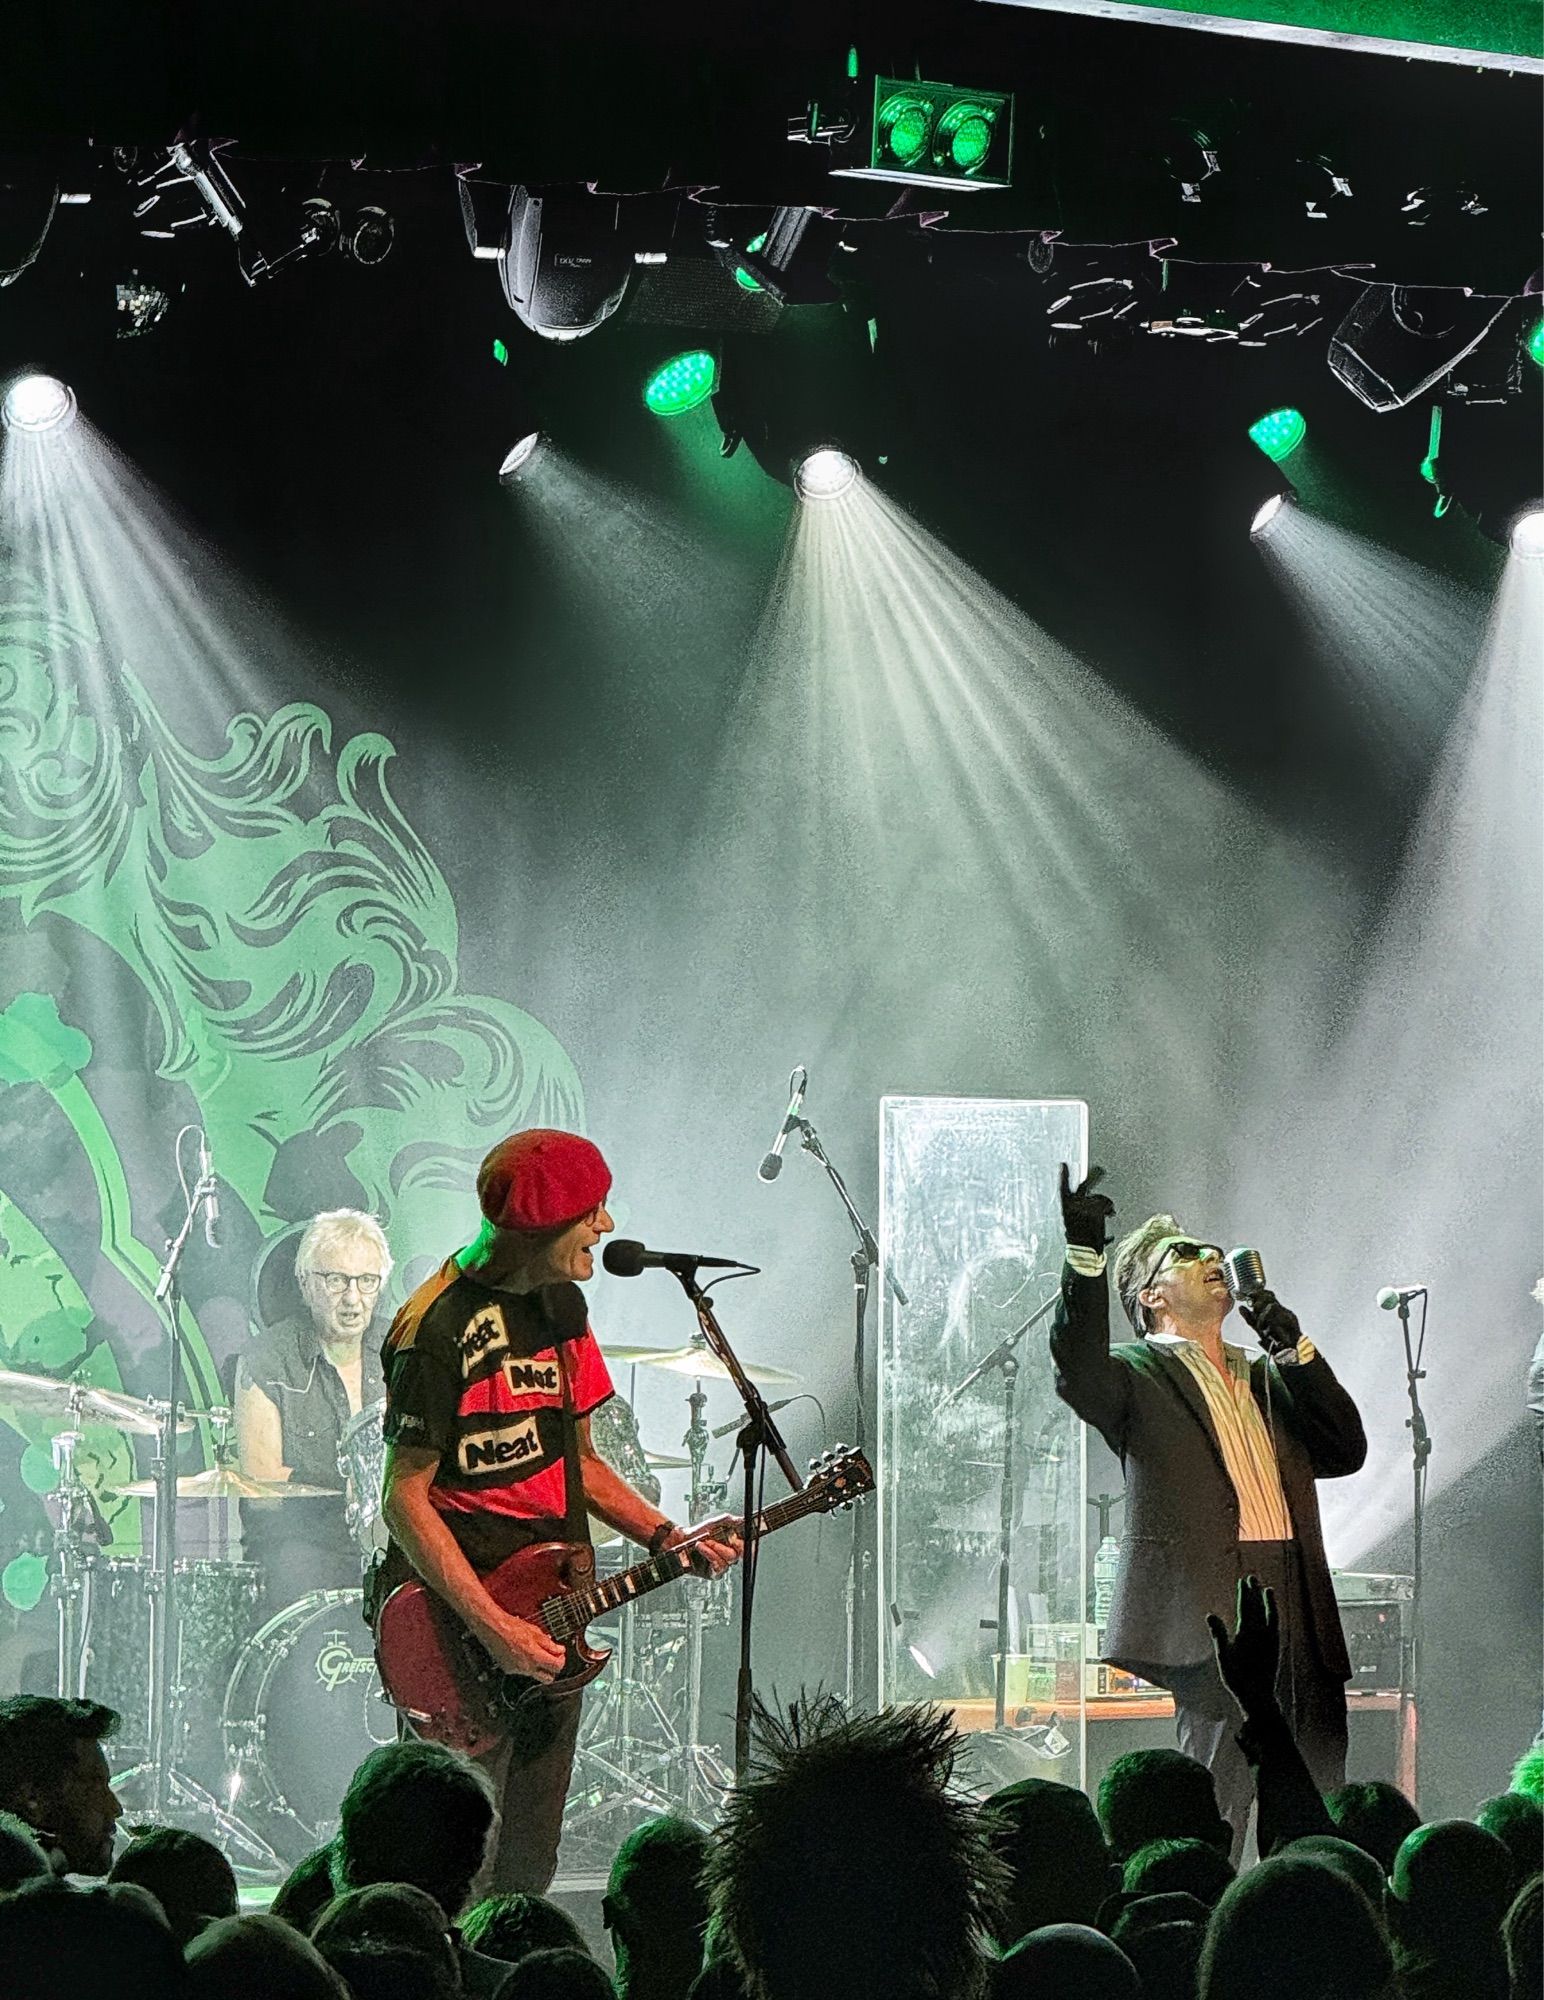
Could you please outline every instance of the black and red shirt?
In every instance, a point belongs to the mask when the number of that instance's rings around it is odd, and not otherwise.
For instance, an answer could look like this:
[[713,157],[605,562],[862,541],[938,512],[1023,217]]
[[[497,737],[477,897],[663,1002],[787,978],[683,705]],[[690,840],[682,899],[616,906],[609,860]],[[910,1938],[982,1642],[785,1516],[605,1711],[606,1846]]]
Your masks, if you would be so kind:
[[608,1370],[588,1324],[585,1300],[577,1285],[564,1283],[517,1295],[480,1283],[451,1258],[415,1291],[394,1318],[381,1352],[387,1399],[384,1433],[388,1443],[438,1452],[440,1461],[429,1496],[474,1568],[485,1572],[521,1546],[549,1539],[588,1540],[587,1516],[578,1471],[574,1425],[614,1394]]

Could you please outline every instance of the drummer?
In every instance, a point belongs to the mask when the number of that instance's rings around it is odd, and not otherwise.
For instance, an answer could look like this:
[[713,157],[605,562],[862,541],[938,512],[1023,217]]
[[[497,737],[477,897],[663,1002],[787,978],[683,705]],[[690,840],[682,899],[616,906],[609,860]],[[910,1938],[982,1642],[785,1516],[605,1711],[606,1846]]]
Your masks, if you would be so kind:
[[[240,1468],[251,1477],[341,1489],[338,1442],[353,1416],[384,1398],[384,1384],[375,1342],[365,1339],[393,1263],[383,1230],[372,1215],[341,1208],[318,1214],[304,1227],[294,1266],[304,1313],[264,1328],[237,1364],[235,1409]],[[359,1587],[362,1562],[347,1529],[343,1496],[242,1503],[243,1553],[265,1569],[270,1609],[279,1609],[314,1589]]]

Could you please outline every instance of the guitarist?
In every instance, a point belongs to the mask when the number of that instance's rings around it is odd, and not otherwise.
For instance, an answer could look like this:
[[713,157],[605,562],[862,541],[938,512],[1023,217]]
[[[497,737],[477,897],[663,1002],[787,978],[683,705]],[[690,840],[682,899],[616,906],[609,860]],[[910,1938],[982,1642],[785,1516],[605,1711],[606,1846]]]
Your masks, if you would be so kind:
[[[689,1536],[616,1474],[591,1443],[590,1417],[614,1391],[578,1286],[594,1274],[594,1246],[615,1227],[604,1206],[612,1176],[599,1150],[583,1136],[535,1128],[503,1140],[483,1161],[476,1183],[483,1223],[474,1242],[448,1259],[407,1301],[389,1328],[382,1355],[386,1387],[384,1516],[392,1537],[375,1602],[414,1572],[452,1608],[499,1668],[542,1683],[562,1670],[565,1654],[540,1626],[502,1611],[479,1580],[522,1547],[557,1540],[588,1544],[589,1513],[657,1554]],[[488,1877],[477,1892],[544,1892],[553,1877],[579,1719],[578,1692],[539,1703],[540,1728],[508,1736],[479,1759],[494,1785],[501,1823]],[[737,1558],[732,1543],[707,1539],[693,1542],[703,1571],[718,1574]]]

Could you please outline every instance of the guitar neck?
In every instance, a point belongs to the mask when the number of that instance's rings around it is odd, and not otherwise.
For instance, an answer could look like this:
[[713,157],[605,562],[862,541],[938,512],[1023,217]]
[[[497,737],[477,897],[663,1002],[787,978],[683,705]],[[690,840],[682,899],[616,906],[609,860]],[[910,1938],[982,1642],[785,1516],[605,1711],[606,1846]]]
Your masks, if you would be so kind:
[[[590,1621],[691,1572],[691,1550],[679,1547],[665,1550],[582,1590],[564,1593],[543,1606],[545,1620],[554,1637],[571,1636]],[[807,1514],[830,1506],[829,1498],[823,1491],[807,1488],[760,1511],[755,1518],[758,1537],[769,1534]]]

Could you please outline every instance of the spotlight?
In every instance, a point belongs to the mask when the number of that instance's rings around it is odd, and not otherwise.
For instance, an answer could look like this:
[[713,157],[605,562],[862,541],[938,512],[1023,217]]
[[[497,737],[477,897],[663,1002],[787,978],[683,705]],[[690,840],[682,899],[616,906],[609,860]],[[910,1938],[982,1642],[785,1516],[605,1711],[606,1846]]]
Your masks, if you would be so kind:
[[908,1644],[907,1651],[913,1662],[927,1678],[937,1680],[937,1670],[917,1644]]
[[342,248],[355,262],[363,266],[372,266],[380,263],[389,255],[394,245],[394,222],[388,213],[376,205],[366,205],[357,211],[342,236]]
[[1363,289],[1332,337],[1328,356],[1331,372],[1369,408],[1382,413],[1402,408],[1442,379],[1477,346],[1513,302],[1507,297],[1474,294],[1462,287],[1406,287],[1373,284]]
[[507,229],[499,255],[500,272],[507,303],[527,329],[551,341],[572,342],[594,331],[618,310],[626,293],[634,265],[632,253],[620,240],[618,203],[569,189],[540,194],[518,185],[510,194]]
[[1544,368],[1544,317],[1534,323],[1526,336],[1526,350],[1530,358],[1537,366]]
[[0,412],[7,430],[35,434],[66,428],[73,420],[77,407],[74,392],[65,384],[49,375],[29,375],[16,380],[6,392]]
[[512,481],[529,461],[540,443],[540,431],[532,430],[517,439],[505,456],[499,468],[498,478],[503,482]]
[[[736,262],[734,269],[735,282],[743,289],[754,292],[761,292],[763,288],[759,281],[746,267],[743,263]],[[747,255],[756,255],[764,250],[768,236],[764,230],[751,239],[745,247]]]
[[1538,560],[1544,557],[1544,503],[1535,503],[1516,517],[1511,527],[1509,539],[1512,552],[1520,558]]
[[876,75],[866,145],[853,156],[851,138],[834,134],[835,174],[953,189],[1005,188],[1011,185],[1014,100],[1012,94]]
[[824,446],[807,454],[793,466],[793,478],[795,489],[801,499],[810,502],[828,501],[840,498],[856,484],[860,476],[859,464],[850,454],[835,446]]
[[655,415],[665,417],[680,415],[697,407],[713,394],[717,381],[717,364],[713,354],[705,350],[692,350],[673,356],[653,373],[644,386],[643,396],[646,407]]
[[748,246],[740,266],[754,282],[752,288],[764,290],[781,304],[816,305],[833,303],[840,294],[826,271],[844,228],[812,208],[789,206],[777,208],[761,244]]
[[1274,463],[1281,463],[1297,449],[1306,435],[1306,421],[1296,409],[1283,408],[1267,413],[1249,427],[1248,435],[1256,446]]
[[1288,494],[1278,492],[1270,496],[1255,512],[1249,531],[1252,539],[1260,539],[1275,521],[1287,504]]

